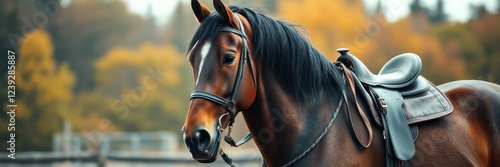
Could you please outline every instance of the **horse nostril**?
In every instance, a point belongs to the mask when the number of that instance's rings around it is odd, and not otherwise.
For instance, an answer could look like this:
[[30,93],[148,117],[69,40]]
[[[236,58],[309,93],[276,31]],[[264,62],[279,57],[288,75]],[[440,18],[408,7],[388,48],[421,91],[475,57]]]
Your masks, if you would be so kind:
[[208,151],[207,148],[209,146],[211,138],[209,133],[208,131],[204,129],[201,129],[196,132],[196,136],[198,145],[197,146],[199,151]]

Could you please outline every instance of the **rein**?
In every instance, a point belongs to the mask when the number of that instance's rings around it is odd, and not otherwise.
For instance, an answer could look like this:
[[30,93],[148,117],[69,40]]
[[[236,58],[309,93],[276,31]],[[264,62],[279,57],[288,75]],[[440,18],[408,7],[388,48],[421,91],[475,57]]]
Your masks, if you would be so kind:
[[[354,125],[352,122],[351,113],[350,115],[349,105],[346,92],[343,88],[342,91],[342,98],[340,99],[336,109],[331,118],[328,124],[324,130],[321,134],[315,141],[312,145],[310,145],[304,152],[281,167],[287,167],[292,165],[298,161],[306,155],[322,140],[333,124],[333,123],[336,118],[343,103],[341,102],[345,101],[347,112],[348,118],[348,124],[350,128],[350,132],[354,137],[357,144],[363,148],[367,148],[371,145],[372,139],[372,130],[371,125],[363,111],[357,102],[356,93],[352,76],[349,72],[347,67],[343,63],[339,62],[334,62],[335,65],[339,65],[341,69],[344,73],[343,77],[349,84],[350,89],[353,93],[356,104],[357,109],[359,114],[362,119],[364,124],[368,131],[369,135],[369,140],[367,144],[362,144],[357,134],[354,129]],[[263,160],[262,162],[262,166],[265,166]]]
[[331,127],[339,112],[344,98],[341,98],[338,103],[337,108],[331,118],[327,126],[321,134],[310,147],[309,147],[301,154],[295,158],[284,165],[283,166],[283,167],[287,167],[290,166],[295,163],[309,153],[324,137]]

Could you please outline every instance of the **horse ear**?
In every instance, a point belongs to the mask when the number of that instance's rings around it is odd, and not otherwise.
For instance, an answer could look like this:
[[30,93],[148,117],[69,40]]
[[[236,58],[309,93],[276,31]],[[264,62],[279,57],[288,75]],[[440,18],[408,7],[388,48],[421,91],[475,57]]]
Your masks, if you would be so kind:
[[219,0],[214,0],[213,2],[216,10],[219,14],[219,15],[223,17],[224,20],[234,28],[238,28],[238,25],[234,17],[236,17],[235,16],[231,10],[227,7]]
[[198,0],[192,0],[191,2],[191,6],[196,17],[199,23],[201,23],[209,14],[210,16],[211,11],[205,6],[199,3]]

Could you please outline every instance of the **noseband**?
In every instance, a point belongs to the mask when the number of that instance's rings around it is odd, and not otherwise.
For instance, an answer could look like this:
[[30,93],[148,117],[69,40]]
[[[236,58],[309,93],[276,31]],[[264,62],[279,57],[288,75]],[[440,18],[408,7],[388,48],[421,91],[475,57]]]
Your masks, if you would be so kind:
[[238,147],[251,139],[251,135],[248,135],[243,139],[240,142],[236,143],[234,141],[230,136],[236,114],[235,107],[235,100],[239,90],[243,76],[244,72],[245,59],[248,59],[255,87],[257,87],[256,78],[252,61],[251,61],[249,56],[250,52],[247,45],[247,37],[245,33],[243,25],[241,21],[238,16],[235,16],[239,24],[240,30],[228,26],[222,28],[219,32],[230,32],[239,35],[242,39],[242,43],[240,57],[236,79],[234,85],[233,92],[228,100],[222,97],[206,91],[200,90],[195,90],[191,93],[190,100],[197,98],[204,99],[216,103],[225,107],[226,111],[223,115],[220,116],[219,121],[218,130],[222,132],[224,130],[221,122],[222,118],[229,114],[230,120],[228,124],[229,129],[228,134],[225,138],[225,141],[234,147]]

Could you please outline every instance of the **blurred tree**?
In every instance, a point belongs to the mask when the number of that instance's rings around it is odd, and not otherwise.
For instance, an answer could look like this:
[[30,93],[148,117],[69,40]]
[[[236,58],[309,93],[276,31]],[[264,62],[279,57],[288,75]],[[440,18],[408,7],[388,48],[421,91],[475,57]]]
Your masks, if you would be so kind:
[[468,26],[472,32],[473,36],[478,40],[484,51],[487,61],[486,59],[487,64],[485,65],[484,70],[481,74],[482,75],[479,79],[483,79],[500,84],[500,79],[499,66],[500,62],[498,57],[500,54],[500,31],[498,31],[500,28],[500,13],[495,14],[486,14],[482,17],[476,20],[472,21],[470,26]]
[[437,37],[442,45],[446,55],[449,57],[459,58],[468,64],[463,67],[467,73],[467,78],[477,78],[478,75],[485,75],[486,56],[481,44],[473,34],[462,24],[451,24],[443,24],[434,28],[432,35]]
[[409,28],[411,28],[416,32],[422,34],[423,34],[427,33],[430,28],[429,13],[428,9],[421,4],[420,0],[414,0],[410,5],[411,14],[410,17],[412,21],[412,26]]
[[[189,3],[178,2],[175,10],[175,14],[172,19],[166,30],[167,38],[166,36],[167,42],[172,41],[175,45],[177,49],[184,53],[188,52],[187,51],[187,46],[190,39],[196,30],[198,26],[198,24],[195,18]],[[268,11],[272,13],[276,10],[277,4],[277,0],[248,0],[244,1],[226,0],[225,4],[233,5],[246,6],[254,6],[261,7]],[[204,4],[212,11],[214,11],[212,5]]]
[[154,19],[150,18],[146,19],[134,14],[130,14],[124,2],[117,0],[87,0],[83,1],[73,1],[66,7],[61,9],[60,13],[49,22],[48,29],[54,38],[55,56],[57,62],[67,61],[75,72],[78,81],[76,87],[77,91],[89,90],[93,88],[95,84],[94,77],[95,73],[92,67],[92,62],[97,58],[105,53],[109,49],[115,46],[135,47],[144,41],[148,41],[155,42],[159,41],[158,34],[154,24]]
[[496,2],[497,8],[497,14],[499,14],[500,12],[500,0],[497,0],[497,4]]
[[432,23],[437,24],[437,23],[441,23],[447,20],[447,16],[448,17],[444,10],[444,1],[442,0],[438,0],[437,2],[435,11],[433,12],[434,13],[429,15],[430,19],[429,19]]
[[[464,67],[464,63],[459,55],[455,56],[446,54],[439,40],[427,32],[422,32],[411,27],[420,21],[426,21],[427,19],[420,20],[416,19],[422,17],[419,15],[411,15],[409,17],[388,25],[382,29],[378,35],[374,37],[373,42],[372,41],[365,51],[365,53],[370,57],[361,57],[363,61],[368,62],[367,65],[374,71],[378,71],[386,61],[395,56],[404,53],[410,52],[415,53],[421,57],[423,64],[422,75],[434,83],[439,84],[453,80],[466,78]],[[442,65],[446,63],[446,67]]]
[[50,36],[45,30],[40,29],[29,33],[29,40],[24,38],[19,49],[18,60],[16,65],[23,68],[16,68],[16,104],[18,105],[16,115],[16,151],[27,151],[40,150],[47,151],[51,149],[51,145],[47,141],[51,141],[53,133],[60,131],[62,122],[65,114],[70,114],[70,105],[73,95],[72,91],[74,83],[74,77],[69,68],[68,64],[64,62],[57,66],[53,58],[53,48]]
[[487,14],[488,12],[485,6],[486,5],[481,4],[479,5],[470,5],[469,7],[472,12],[471,11],[472,15],[471,17],[474,19],[478,19]]
[[[352,49],[353,53],[359,53],[370,41],[371,33],[367,33],[366,29],[370,29],[370,25],[367,24],[366,13],[361,1],[351,1],[347,0],[337,1],[322,0],[310,1],[303,1],[299,0],[295,1],[288,1],[282,0],[278,2],[277,16],[288,19],[291,23],[302,25],[307,32],[306,33],[314,45],[330,59],[333,60],[337,57],[336,48],[342,47],[346,47],[346,45],[354,46],[360,50]],[[345,11],[349,8],[349,12]]]
[[[31,32],[37,28],[44,28],[45,24],[43,19],[50,19],[50,17],[47,13],[46,7],[51,5],[51,3],[46,1],[38,0],[18,0],[14,1],[0,1],[0,36],[5,37],[0,39],[0,49],[5,50],[9,49],[15,51],[19,50],[19,45],[23,36],[27,33]],[[4,73],[6,68],[0,68],[0,72]],[[58,3],[60,0],[53,0],[53,2]],[[0,64],[0,67],[4,67],[6,64]],[[37,20],[34,19],[36,15]]]
[[[413,52],[419,55],[424,63],[423,75],[436,84],[458,79],[463,79],[467,77],[464,68],[464,63],[459,53],[457,56],[447,55],[440,42],[437,38],[433,37],[429,32],[433,25],[430,23],[427,9],[421,6],[419,0],[415,0],[411,5],[412,12],[410,16],[395,23],[388,24],[380,13],[370,17],[366,14],[361,1],[320,1],[279,1],[279,6],[278,13],[281,17],[289,19],[294,23],[304,26],[310,36],[312,41],[316,47],[332,60],[334,60],[338,54],[335,49],[341,47],[349,47],[352,53],[364,61],[373,71],[377,71],[383,64],[391,58],[399,54],[407,52]],[[326,15],[331,16],[335,16],[334,20],[328,19],[324,19]],[[344,12],[347,8],[351,12]],[[447,67],[442,65],[447,63]],[[434,71],[440,71],[438,74]]]
[[383,13],[382,1],[380,0],[378,0],[377,3],[377,5],[376,5],[374,13],[377,14]]
[[[7,35],[10,33],[18,33],[18,30],[20,30],[21,24],[17,21],[21,19],[19,18],[20,8],[20,1],[0,1],[0,35],[5,38],[0,38],[0,49],[2,49],[2,51],[9,49],[13,50],[17,50],[19,48],[13,48],[18,45],[16,44],[11,44],[10,40]],[[3,74],[4,74],[7,68],[5,62],[0,65],[2,73]],[[21,34],[17,36],[22,36],[22,34]]]
[[[8,50],[15,51],[17,54],[17,48],[13,47],[7,35],[12,32],[17,32],[16,30],[20,29],[21,24],[17,21],[19,17],[19,1],[0,1],[0,36],[3,38],[0,38],[0,50],[2,55],[0,61],[0,77],[2,78],[0,81],[0,88],[7,88],[7,72],[8,70],[7,65],[8,59],[7,55]],[[6,141],[10,139],[9,135],[10,133],[7,128],[0,128],[0,141]],[[9,124],[8,116],[2,116],[0,119],[0,124],[5,125]],[[7,97],[7,95],[0,96],[0,104],[4,105],[7,101]],[[1,142],[0,147],[3,148],[8,148],[7,143],[5,142]],[[3,107],[2,107],[3,111],[9,111]],[[6,90],[1,90],[6,94]]]
[[173,17],[172,22],[167,29],[167,30],[171,36],[171,40],[174,44],[177,49],[184,53],[187,52],[187,46],[190,39],[198,27],[196,19],[195,20],[194,15],[190,6],[188,3],[178,3],[174,13],[176,13]]
[[[154,13],[151,1],[148,5],[147,9],[147,13],[145,18],[144,20],[145,24],[143,28],[140,31],[138,35],[140,35],[138,39],[142,41],[140,42],[144,42],[146,41],[154,43],[160,43],[161,41],[161,39],[159,35],[160,31],[159,27],[156,24],[156,19],[153,13]],[[135,46],[139,45],[139,42],[137,40],[136,42],[130,46]]]
[[112,49],[104,56],[95,62],[95,66],[97,73],[97,91],[108,100],[105,103],[104,108],[94,110],[102,117],[109,118],[116,125],[118,129],[125,129],[129,131],[138,130],[178,130],[181,128],[187,109],[189,102],[189,93],[192,88],[192,76],[189,64],[173,45],[168,44],[160,45],[145,43],[135,50],[121,47],[116,47]]
[[263,4],[266,8],[268,10],[272,13],[274,13],[276,11],[277,7],[277,0],[263,0]]
[[421,4],[420,0],[413,0],[413,1],[410,5],[410,9],[411,13],[427,12],[427,9],[421,5]]
[[[277,8],[278,3],[277,5],[278,0],[223,0],[224,4],[241,6],[245,7],[249,7],[270,13],[275,13]],[[208,5],[209,8],[212,9],[211,6],[212,5]]]

